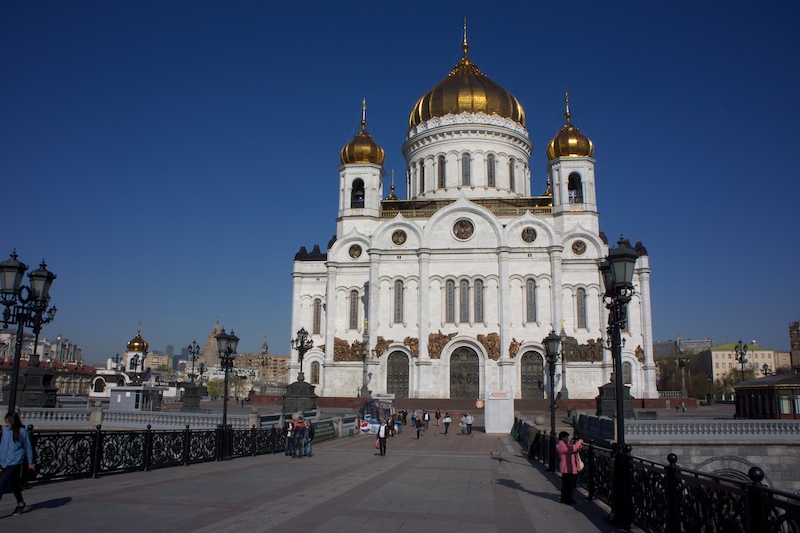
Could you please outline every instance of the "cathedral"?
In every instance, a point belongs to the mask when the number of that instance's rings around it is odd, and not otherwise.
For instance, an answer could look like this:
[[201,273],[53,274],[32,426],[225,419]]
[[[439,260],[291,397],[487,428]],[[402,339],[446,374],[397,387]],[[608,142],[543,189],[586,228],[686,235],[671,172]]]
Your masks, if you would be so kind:
[[[362,104],[361,130],[340,152],[337,229],[326,250],[301,248],[293,262],[292,332],[305,328],[314,344],[300,363],[296,350],[292,355],[290,375],[301,370],[320,396],[355,397],[365,380],[372,394],[389,394],[399,398],[479,398],[500,391],[522,398],[547,398],[550,388],[543,339],[553,330],[563,338],[554,386],[562,398],[595,398],[599,387],[612,379],[613,363],[606,342],[607,311],[603,300],[604,286],[597,264],[608,254],[608,242],[599,225],[593,142],[572,124],[567,97],[564,124],[546,148],[548,181],[538,196],[532,191],[530,165],[533,147],[527,131],[525,112],[519,100],[485,75],[469,58],[465,29],[462,57],[449,74],[412,105],[402,151],[406,161],[406,199],[395,196],[393,175],[387,195],[384,149],[366,132],[366,105]],[[636,398],[656,398],[648,258],[645,248],[637,242],[638,257],[623,349],[623,379]]]

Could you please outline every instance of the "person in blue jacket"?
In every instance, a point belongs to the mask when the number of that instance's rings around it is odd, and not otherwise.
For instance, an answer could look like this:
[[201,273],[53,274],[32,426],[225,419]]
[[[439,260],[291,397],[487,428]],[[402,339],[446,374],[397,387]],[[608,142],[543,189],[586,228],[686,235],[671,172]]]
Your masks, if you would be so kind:
[[23,426],[18,413],[10,412],[5,417],[6,426],[3,430],[0,442],[0,466],[2,470],[0,477],[0,499],[5,492],[9,484],[17,501],[17,505],[12,514],[16,515],[21,513],[26,505],[22,496],[20,481],[20,470],[27,455],[28,469],[35,470],[33,452],[28,432]]

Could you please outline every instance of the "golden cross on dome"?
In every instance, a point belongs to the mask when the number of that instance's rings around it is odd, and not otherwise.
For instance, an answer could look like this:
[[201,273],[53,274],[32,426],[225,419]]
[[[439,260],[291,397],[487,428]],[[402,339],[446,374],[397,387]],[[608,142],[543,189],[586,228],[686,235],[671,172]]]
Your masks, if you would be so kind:
[[366,98],[362,98],[362,114],[361,123],[362,129],[364,129],[366,124]]
[[469,47],[467,37],[467,22],[466,15],[464,18],[463,35],[462,49],[463,49],[465,59],[467,56],[467,51]]
[[140,320],[138,323],[138,334],[142,333],[141,332],[141,326],[142,322]]
[[569,99],[569,94],[567,90],[565,93],[565,109],[566,107],[565,117],[568,125],[569,123],[570,125],[570,120]]

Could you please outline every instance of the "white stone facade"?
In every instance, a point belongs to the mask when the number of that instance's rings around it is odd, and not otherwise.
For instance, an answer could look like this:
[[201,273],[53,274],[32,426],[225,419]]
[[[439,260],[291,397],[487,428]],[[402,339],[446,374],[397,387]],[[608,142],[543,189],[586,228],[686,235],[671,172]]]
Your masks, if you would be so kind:
[[[315,346],[305,354],[303,371],[320,396],[354,397],[362,384],[362,363],[358,352],[367,318],[369,346],[376,353],[368,361],[369,387],[373,393],[422,398],[481,397],[487,391],[511,391],[516,398],[548,397],[549,386],[542,341],[554,329],[581,346],[567,356],[565,383],[571,398],[594,398],[614,370],[609,351],[589,342],[605,343],[607,315],[598,263],[609,252],[599,227],[593,157],[561,157],[547,162],[552,194],[533,195],[530,180],[531,142],[523,125],[510,119],[481,113],[463,113],[432,118],[410,128],[402,150],[408,166],[406,200],[386,200],[383,167],[371,162],[341,164],[339,168],[340,188],[336,238],[326,252],[296,255],[293,271],[292,333],[304,326]],[[637,266],[623,353],[634,398],[657,398],[653,358],[648,256],[642,251]],[[292,352],[290,379],[299,371],[297,352]],[[354,184],[363,183],[363,198],[354,196]],[[561,389],[562,365],[558,363],[556,392]]]

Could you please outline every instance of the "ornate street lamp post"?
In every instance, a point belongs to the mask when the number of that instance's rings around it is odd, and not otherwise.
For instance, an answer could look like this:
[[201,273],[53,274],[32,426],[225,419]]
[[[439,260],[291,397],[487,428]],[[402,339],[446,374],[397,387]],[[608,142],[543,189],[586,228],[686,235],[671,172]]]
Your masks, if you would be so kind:
[[561,338],[553,331],[542,341],[545,346],[546,356],[546,360],[548,364],[549,380],[550,412],[551,410],[551,430],[549,452],[549,471],[554,472],[556,468],[556,410],[555,387],[554,381],[556,365]]
[[742,343],[741,338],[734,347],[735,357],[736,361],[741,364],[741,380],[744,381],[745,379],[745,366],[748,361],[746,357],[748,349],[747,345]]
[[769,376],[770,374],[770,369],[768,364],[766,363],[764,363],[762,367],[762,372],[765,377]]
[[683,357],[683,350],[679,349],[679,357],[674,359],[675,363],[679,366],[681,373],[681,397],[683,398],[687,397],[687,391],[685,383],[685,369],[689,362],[690,362],[690,358],[686,357]]
[[205,364],[201,362],[198,366],[199,382],[202,387],[203,381],[203,376],[206,371],[206,366]]
[[228,383],[228,379],[229,371],[233,369],[233,362],[235,357],[239,339],[233,332],[226,334],[224,327],[220,333],[215,336],[217,344],[220,361],[220,366],[224,373],[224,387],[223,414],[220,443],[221,441],[220,459],[226,459],[230,457],[230,448],[229,429],[227,423]]
[[199,356],[200,352],[200,347],[195,340],[192,344],[189,345],[187,349],[190,357],[192,365],[191,369],[190,378],[191,383],[194,383],[195,379],[197,376],[195,373],[195,363]]
[[0,263],[0,296],[5,307],[3,314],[3,327],[7,328],[10,323],[18,325],[13,366],[11,378],[9,405],[9,412],[15,411],[19,368],[22,347],[24,327],[30,327],[37,338],[43,325],[52,321],[56,313],[56,306],[47,309],[50,300],[49,293],[50,287],[56,275],[46,269],[44,259],[38,269],[29,273],[30,286],[22,286],[23,275],[29,267],[18,261],[15,250],[7,261]]
[[297,333],[297,337],[291,341],[292,348],[298,351],[299,365],[298,382],[304,382],[303,363],[304,354],[313,347],[313,342],[304,328],[301,328]]
[[268,349],[269,349],[265,334],[264,341],[262,345],[262,355],[258,359],[261,369],[261,394],[265,394],[266,382],[266,368],[269,362]]
[[362,386],[359,392],[359,398],[366,399],[371,397],[371,392],[368,388],[368,360],[370,356],[369,343],[368,320],[364,318],[364,324],[362,340],[362,357],[363,361],[362,376]]
[[610,249],[607,258],[599,264],[599,268],[603,278],[605,289],[604,297],[609,314],[607,333],[611,340],[611,346],[614,369],[616,411],[617,455],[615,459],[613,493],[614,523],[628,529],[632,519],[632,508],[630,499],[629,466],[629,447],[625,444],[624,421],[624,395],[625,391],[622,368],[622,347],[621,332],[627,321],[627,306],[634,292],[633,279],[635,264],[639,254],[629,246],[621,237],[617,247]]
[[564,400],[569,399],[569,394],[566,383],[566,359],[567,351],[566,347],[564,343],[567,336],[562,325],[561,331],[559,335],[561,343],[561,388],[559,392],[560,399]]

